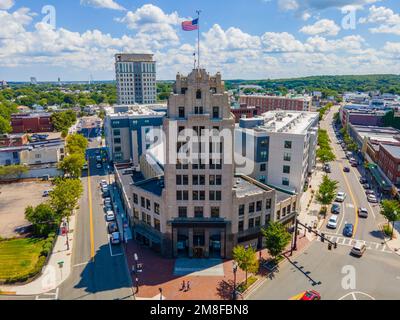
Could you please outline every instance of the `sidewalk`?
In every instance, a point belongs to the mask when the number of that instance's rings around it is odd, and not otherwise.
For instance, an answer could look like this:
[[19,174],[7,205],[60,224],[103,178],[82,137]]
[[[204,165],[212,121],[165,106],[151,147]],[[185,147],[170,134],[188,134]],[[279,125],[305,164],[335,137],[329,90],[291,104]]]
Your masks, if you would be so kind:
[[395,227],[392,241],[389,236],[388,238],[385,235],[385,242],[386,244],[389,248],[391,250],[398,255],[400,255],[400,221],[396,222],[395,223]]
[[[76,217],[76,213],[70,217],[70,228],[68,236],[69,242],[69,250],[66,249],[66,236],[58,235],[57,239],[48,263],[44,268],[41,275],[31,282],[24,285],[6,286],[8,285],[0,286],[0,291],[10,294],[17,295],[39,295],[48,292],[57,288],[62,282],[68,278],[71,272],[71,268],[72,252],[74,240],[74,232]],[[63,262],[63,266],[61,269],[58,262]]]
[[[317,192],[319,186],[322,181],[324,174],[325,174],[322,169],[322,164],[317,163],[315,170],[312,174],[310,185],[312,186],[307,191],[302,194],[300,201],[301,205],[301,209],[298,218],[301,223],[309,225],[314,227],[315,223],[317,223],[317,230],[323,225],[323,220],[319,216],[321,205],[315,200],[315,196]],[[307,233],[307,237],[311,242],[316,236],[312,233]],[[302,230],[303,229],[300,225],[299,229]]]

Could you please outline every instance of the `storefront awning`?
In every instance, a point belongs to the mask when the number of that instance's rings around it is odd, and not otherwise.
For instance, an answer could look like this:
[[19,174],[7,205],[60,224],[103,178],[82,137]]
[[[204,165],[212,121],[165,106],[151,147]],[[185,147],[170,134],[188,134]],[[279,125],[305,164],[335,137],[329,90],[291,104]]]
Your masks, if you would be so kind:
[[385,177],[383,173],[381,173],[381,172],[376,164],[371,164],[371,163],[367,165],[367,167],[378,184],[384,191],[391,191],[392,189],[392,183]]

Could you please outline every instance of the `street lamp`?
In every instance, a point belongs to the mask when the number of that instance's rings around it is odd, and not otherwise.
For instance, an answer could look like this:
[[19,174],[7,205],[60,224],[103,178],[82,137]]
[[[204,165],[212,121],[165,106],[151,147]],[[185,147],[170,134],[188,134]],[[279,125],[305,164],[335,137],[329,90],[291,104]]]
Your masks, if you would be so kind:
[[235,261],[233,261],[232,264],[234,276],[234,281],[233,296],[233,300],[236,300],[236,275],[238,267],[238,263]]

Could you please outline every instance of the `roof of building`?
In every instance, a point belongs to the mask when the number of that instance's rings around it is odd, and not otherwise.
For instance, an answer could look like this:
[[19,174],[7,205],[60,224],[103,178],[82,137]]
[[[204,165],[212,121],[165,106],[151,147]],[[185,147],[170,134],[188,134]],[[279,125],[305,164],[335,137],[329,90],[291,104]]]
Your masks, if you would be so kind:
[[241,95],[240,98],[245,97],[260,98],[279,99],[290,100],[307,101],[311,101],[312,97],[311,96],[297,95],[278,96],[265,95],[257,94],[251,94],[249,95]]
[[400,136],[400,131],[391,127],[364,126],[358,125],[351,125],[354,130],[356,130],[357,134],[361,136],[362,139],[366,138],[380,142],[399,142],[399,141],[396,137]]
[[154,117],[164,117],[166,113],[153,110],[155,106],[153,104],[151,109],[148,105],[141,105],[135,104],[137,105],[116,105],[112,107],[106,107],[104,108],[108,116],[112,118],[123,117],[129,117],[136,118],[153,116]]
[[273,189],[249,177],[242,175],[235,175],[234,179],[235,179],[233,188],[236,192],[236,196],[239,197],[252,196],[250,195],[258,194],[262,193],[266,191],[272,191]]
[[165,187],[164,182],[164,176],[159,176],[161,177],[157,177],[145,180],[142,181],[134,184],[135,186],[145,190],[146,191],[154,194],[157,196],[161,196],[164,188]]
[[281,133],[302,134],[306,132],[312,124],[316,124],[317,119],[319,119],[319,114],[316,112],[294,111],[270,111],[259,116],[248,119],[240,119],[244,122],[253,122],[257,123],[261,120],[265,121],[263,125],[256,124],[254,128],[255,130],[260,131],[272,132]]
[[400,159],[400,146],[398,145],[381,144],[381,148],[382,147],[393,157],[397,159]]

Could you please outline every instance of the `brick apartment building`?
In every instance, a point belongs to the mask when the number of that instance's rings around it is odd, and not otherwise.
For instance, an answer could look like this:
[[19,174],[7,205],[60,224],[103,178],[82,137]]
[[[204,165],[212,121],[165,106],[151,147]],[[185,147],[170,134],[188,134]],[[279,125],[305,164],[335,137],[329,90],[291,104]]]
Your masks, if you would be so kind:
[[11,125],[13,129],[13,133],[29,133],[46,132],[50,132],[54,130],[53,126],[51,123],[51,113],[28,113],[22,114],[13,114],[11,117]]
[[0,135],[0,147],[18,147],[26,144],[29,142],[27,134],[19,133],[17,134],[6,134]]
[[378,156],[378,164],[381,169],[391,181],[393,184],[398,185],[400,184],[400,144],[380,144]]

